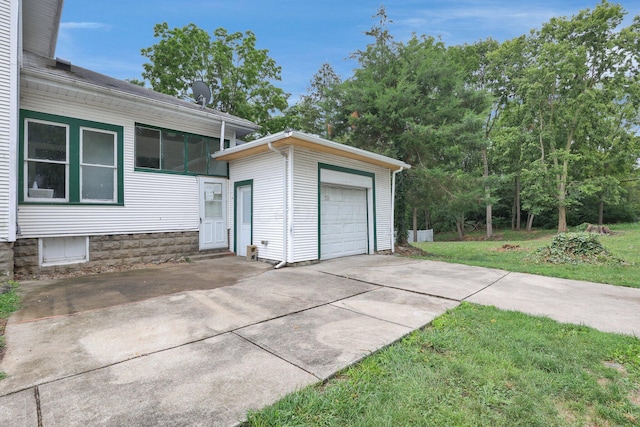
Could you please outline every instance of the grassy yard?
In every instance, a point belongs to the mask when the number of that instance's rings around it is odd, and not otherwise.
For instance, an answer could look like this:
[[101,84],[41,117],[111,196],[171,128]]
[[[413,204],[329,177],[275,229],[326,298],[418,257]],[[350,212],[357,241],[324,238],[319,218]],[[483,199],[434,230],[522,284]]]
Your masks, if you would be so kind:
[[[428,253],[427,259],[502,269],[510,271],[581,280],[631,287],[640,287],[640,223],[612,225],[613,235],[605,235],[600,238],[603,245],[616,256],[625,260],[627,265],[553,265],[537,264],[525,258],[538,247],[550,244],[554,231],[535,231],[531,233],[506,231],[496,233],[503,236],[501,240],[456,242],[450,241],[425,242],[415,245]],[[481,238],[481,234],[471,236]]]
[[586,327],[560,324],[551,320],[464,303],[459,307],[436,319],[431,326],[411,334],[401,341],[365,359],[360,363],[342,372],[326,384],[309,387],[286,397],[272,406],[249,414],[248,425],[255,426],[597,426],[640,425],[640,339],[599,332]]
[[[286,397],[272,406],[249,414],[247,425],[254,426],[542,426],[640,426],[640,338],[604,333],[582,326],[561,324],[549,319],[464,303],[433,321],[431,325],[382,350],[340,373],[325,384],[312,386]],[[600,237],[604,246],[616,256],[625,260],[627,265],[540,265],[526,259],[535,250],[550,243],[554,233],[550,231],[503,233],[502,240],[484,241],[477,235],[478,241],[425,243],[418,246],[428,253],[428,259],[640,288],[640,223],[611,226],[615,235]]]

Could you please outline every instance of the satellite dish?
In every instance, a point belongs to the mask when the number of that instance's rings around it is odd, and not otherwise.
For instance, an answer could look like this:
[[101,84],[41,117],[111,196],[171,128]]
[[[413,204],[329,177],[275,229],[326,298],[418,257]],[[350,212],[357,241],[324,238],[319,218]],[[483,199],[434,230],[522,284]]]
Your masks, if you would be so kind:
[[206,104],[210,103],[211,95],[211,91],[209,87],[205,82],[201,81],[195,81],[192,85],[192,89],[193,95],[196,101],[196,103],[200,104],[204,108]]

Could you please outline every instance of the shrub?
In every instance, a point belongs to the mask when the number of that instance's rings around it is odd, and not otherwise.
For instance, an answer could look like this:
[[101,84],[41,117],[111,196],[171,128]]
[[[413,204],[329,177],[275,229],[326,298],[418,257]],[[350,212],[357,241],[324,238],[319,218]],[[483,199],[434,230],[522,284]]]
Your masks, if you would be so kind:
[[599,235],[583,232],[576,233],[562,233],[555,236],[550,245],[540,248],[533,252],[529,258],[532,262],[539,263],[568,264],[594,264],[598,265],[609,264],[621,264],[625,261],[614,256],[603,246],[599,239]]

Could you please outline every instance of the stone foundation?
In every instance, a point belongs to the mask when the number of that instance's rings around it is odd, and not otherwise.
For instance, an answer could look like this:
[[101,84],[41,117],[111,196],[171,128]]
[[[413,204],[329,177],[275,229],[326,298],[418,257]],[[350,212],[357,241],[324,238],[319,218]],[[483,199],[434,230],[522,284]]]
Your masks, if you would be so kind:
[[0,283],[9,280],[13,279],[14,267],[14,244],[11,242],[0,242]]
[[199,249],[199,234],[196,230],[191,232],[177,232],[112,235],[89,237],[89,262],[43,267],[39,266],[38,242],[37,238],[17,240],[14,247],[14,271],[19,274],[28,275],[57,272],[65,272],[87,268],[118,265],[128,265],[142,263],[160,263],[202,253]]

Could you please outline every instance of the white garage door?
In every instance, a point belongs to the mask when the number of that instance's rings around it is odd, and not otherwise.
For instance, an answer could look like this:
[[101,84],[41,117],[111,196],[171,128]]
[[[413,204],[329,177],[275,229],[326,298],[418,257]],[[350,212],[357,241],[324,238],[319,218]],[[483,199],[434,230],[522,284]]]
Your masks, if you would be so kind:
[[368,252],[367,198],[366,189],[322,185],[321,190],[321,259],[327,259],[351,255],[364,254]]

